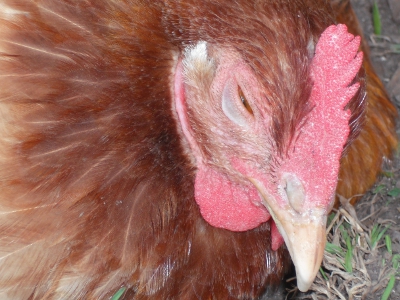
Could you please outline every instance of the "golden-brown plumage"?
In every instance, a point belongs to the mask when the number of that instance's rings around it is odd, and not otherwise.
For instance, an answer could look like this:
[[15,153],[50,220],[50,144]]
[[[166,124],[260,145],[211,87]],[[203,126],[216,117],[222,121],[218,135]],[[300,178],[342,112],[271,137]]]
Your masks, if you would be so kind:
[[[278,286],[284,274],[291,268],[289,255],[284,247],[272,252],[269,222],[248,232],[233,232],[212,227],[203,220],[194,199],[194,168],[181,137],[171,103],[172,72],[178,56],[185,46],[202,39],[218,44],[229,43],[246,54],[250,65],[259,72],[266,64],[273,71],[269,83],[285,75],[276,62],[266,60],[280,55],[290,60],[290,41],[295,45],[311,37],[316,41],[324,29],[335,21],[328,1],[201,1],[24,0],[0,0],[0,233],[0,299],[108,299],[122,287],[126,288],[123,299],[253,299]],[[364,66],[367,77],[368,103],[364,128],[343,157],[338,192],[346,197],[364,192],[375,180],[384,156],[389,156],[397,141],[394,130],[395,110],[366,58]],[[292,135],[297,121],[285,123],[285,117],[300,118],[308,108],[281,103],[284,111],[275,106],[276,123],[272,130],[274,137],[282,143]],[[264,28],[263,20],[272,30],[264,34],[287,48],[274,48],[266,55],[263,42],[250,36]],[[357,30],[353,13],[347,7],[338,17],[339,22],[348,23],[350,31]],[[293,78],[301,78],[302,73],[291,65]],[[300,90],[292,92],[304,101],[306,92]],[[297,21],[297,13],[301,13],[303,19]],[[298,67],[307,68],[301,60]],[[297,52],[307,52],[305,46]],[[286,84],[282,81],[282,94]]]

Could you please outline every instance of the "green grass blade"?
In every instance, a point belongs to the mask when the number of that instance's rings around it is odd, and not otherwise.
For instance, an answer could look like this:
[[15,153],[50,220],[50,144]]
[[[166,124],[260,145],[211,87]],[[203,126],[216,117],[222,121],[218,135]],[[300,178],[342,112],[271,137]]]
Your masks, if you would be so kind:
[[400,254],[395,254],[392,258],[393,269],[394,268],[396,271],[399,268],[400,264]]
[[395,276],[393,275],[391,275],[387,286],[386,287],[384,292],[381,298],[381,300],[388,300],[390,296],[391,292],[393,289],[395,282]]
[[353,248],[351,242],[351,240],[349,236],[348,235],[346,239],[347,251],[345,257],[344,267],[346,271],[346,272],[351,273],[353,272],[352,265],[352,260],[353,256],[352,252]]
[[400,188],[396,188],[398,187],[394,188],[390,191],[389,190],[388,195],[395,198],[400,195]]
[[392,243],[391,239],[389,235],[385,235],[385,243],[388,251],[391,256],[393,252],[392,251]]
[[386,226],[382,231],[380,231],[378,235],[376,240],[376,244],[378,244],[378,243],[382,237],[383,235],[389,227],[390,226]]
[[111,299],[112,300],[119,300],[121,296],[122,296],[126,289],[127,288],[123,287],[121,288],[115,293]]
[[331,223],[333,220],[335,216],[335,213],[330,213],[332,214],[329,214],[327,221],[327,226],[328,228],[331,224]]
[[346,224],[348,223],[344,222],[339,226],[339,229],[342,235],[343,240],[347,241],[348,237],[349,237],[348,234],[347,230],[345,228],[345,224]]
[[378,185],[373,191],[374,194],[376,194],[382,191],[383,191],[386,186],[382,184],[380,185]]
[[344,267],[346,271],[346,272],[351,273],[353,272],[352,265],[352,251],[347,251],[346,253]]
[[377,35],[381,35],[381,19],[379,9],[376,1],[374,1],[373,7],[372,9],[373,19],[374,33]]
[[375,224],[373,227],[372,231],[371,229],[370,241],[370,245],[371,249],[374,249],[377,245],[379,241],[382,237],[383,235],[389,227],[390,226],[386,226],[383,230],[382,227]]
[[329,280],[322,268],[321,266],[319,270],[325,280],[328,281]]
[[327,242],[325,248],[326,251],[331,254],[339,255],[343,257],[344,255],[344,253],[340,247],[334,244]]

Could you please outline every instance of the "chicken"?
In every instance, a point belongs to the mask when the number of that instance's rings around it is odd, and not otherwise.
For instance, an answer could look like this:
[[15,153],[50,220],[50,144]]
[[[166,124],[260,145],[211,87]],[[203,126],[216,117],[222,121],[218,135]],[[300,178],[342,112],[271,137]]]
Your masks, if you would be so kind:
[[374,182],[384,157],[388,157],[397,142],[394,130],[395,111],[366,58],[359,72],[363,55],[358,49],[359,39],[348,33],[344,25],[333,25],[335,20],[347,24],[351,33],[360,35],[354,16],[346,1],[302,0],[209,1],[91,0],[0,0],[0,110],[2,123],[0,134],[0,231],[0,299],[108,299],[123,287],[122,299],[253,299],[273,292],[291,267],[290,254],[296,267],[299,287],[306,291],[317,272],[324,248],[324,221],[334,201],[335,192],[347,197],[364,192]]

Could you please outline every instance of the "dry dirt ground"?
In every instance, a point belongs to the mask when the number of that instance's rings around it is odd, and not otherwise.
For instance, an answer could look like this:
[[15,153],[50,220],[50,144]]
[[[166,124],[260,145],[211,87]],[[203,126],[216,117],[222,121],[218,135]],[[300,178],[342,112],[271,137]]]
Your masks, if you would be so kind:
[[[320,273],[313,287],[314,291],[306,294],[294,292],[286,295],[286,299],[319,299],[340,300],[353,299],[376,300],[381,299],[400,300],[400,267],[396,270],[400,257],[400,149],[392,159],[385,164],[383,173],[374,187],[359,202],[354,211],[340,211],[332,225],[334,234],[330,234],[331,240],[336,241],[338,245],[342,245],[342,258],[337,254],[325,256],[324,263],[327,271],[325,279]],[[379,10],[381,25],[381,36],[374,35],[374,30],[372,9],[374,0],[351,0],[371,50],[371,58],[376,71],[385,85],[393,102],[400,112],[400,0],[375,0]],[[344,239],[347,234],[353,238],[353,246],[352,250],[353,258],[353,272],[344,272],[342,263],[344,259],[343,255],[346,251],[346,243],[337,240]],[[371,232],[375,225],[381,230],[388,227],[374,249],[370,246]],[[389,289],[388,298],[382,298],[391,276],[395,279],[393,288]],[[391,242],[391,254],[386,245],[385,238],[387,234]],[[400,134],[400,123],[396,133]]]
[[[400,0],[377,0],[376,3],[378,5],[382,28],[381,37],[377,37],[373,35],[374,30],[372,12],[373,0],[353,0],[351,1],[362,26],[365,37],[368,41],[371,51],[371,58],[376,71],[385,85],[393,102],[397,107],[400,112]],[[395,155],[391,163],[385,166],[386,175],[382,176],[380,181],[376,185],[359,203],[356,207],[358,217],[367,228],[371,228],[374,224],[391,225],[387,231],[392,241],[393,255],[400,253],[400,157],[399,150]],[[372,289],[365,299],[380,299],[384,289],[373,292],[373,286],[386,285],[388,281],[384,274],[385,268],[383,264],[392,264],[383,240],[381,250],[375,257],[367,258],[371,262],[367,267],[372,283]],[[394,288],[392,291],[389,299],[396,300],[400,300],[400,275],[398,271]],[[397,128],[397,133],[400,133],[399,121]]]

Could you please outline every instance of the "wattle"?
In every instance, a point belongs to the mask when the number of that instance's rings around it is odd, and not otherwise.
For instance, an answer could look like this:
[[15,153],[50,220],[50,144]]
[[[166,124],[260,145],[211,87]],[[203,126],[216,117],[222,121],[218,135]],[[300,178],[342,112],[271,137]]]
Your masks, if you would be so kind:
[[[260,224],[270,220],[270,215],[267,209],[262,205],[260,197],[255,187],[239,185],[234,183],[225,175],[210,167],[202,165],[197,172],[195,182],[195,198],[203,217],[210,225],[234,231],[246,231],[258,227]],[[276,227],[273,223],[271,227],[272,245],[274,250],[278,249],[283,243],[283,239]]]

